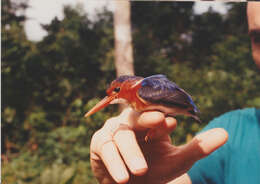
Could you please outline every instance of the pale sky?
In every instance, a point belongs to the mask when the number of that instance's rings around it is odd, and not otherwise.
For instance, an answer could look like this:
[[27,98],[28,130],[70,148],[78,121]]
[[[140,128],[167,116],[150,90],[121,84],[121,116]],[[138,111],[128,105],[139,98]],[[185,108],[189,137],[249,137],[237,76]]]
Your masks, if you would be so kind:
[[[95,14],[96,10],[100,12],[105,5],[109,10],[113,11],[113,5],[111,0],[29,0],[29,7],[26,11],[26,15],[28,19],[25,24],[25,29],[28,39],[34,41],[40,41],[47,33],[41,28],[40,24],[46,24],[50,23],[55,16],[59,19],[63,19],[63,9],[64,5],[70,5],[75,6],[79,3],[83,5],[83,8],[86,13],[88,13],[91,19],[95,18]],[[217,11],[223,14],[226,13],[227,9],[223,2],[196,2],[194,9],[197,14],[202,13],[208,10],[209,6],[213,8],[213,10]]]

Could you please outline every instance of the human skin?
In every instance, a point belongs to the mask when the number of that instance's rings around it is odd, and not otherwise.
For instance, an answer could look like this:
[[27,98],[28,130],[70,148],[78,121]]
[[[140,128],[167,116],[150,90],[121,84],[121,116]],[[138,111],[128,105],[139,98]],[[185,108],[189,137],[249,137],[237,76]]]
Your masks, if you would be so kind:
[[[91,162],[92,170],[99,182],[103,184],[118,183],[132,183],[139,184],[148,183],[152,184],[169,183],[174,183],[191,184],[191,181],[186,172],[196,161],[208,155],[224,144],[228,140],[228,135],[225,130],[218,128],[212,129],[200,134],[195,137],[187,144],[180,146],[176,146],[172,145],[168,134],[176,129],[177,123],[175,119],[171,117],[165,117],[161,112],[150,112],[138,113],[127,107],[119,116],[108,119],[103,127],[94,134],[91,143]],[[249,35],[251,39],[252,54],[255,62],[260,70],[260,2],[249,2],[247,9],[249,31]],[[153,129],[150,139],[146,143],[144,140],[147,131]]]
[[253,58],[259,69],[260,69],[260,2],[248,2],[247,11],[248,21],[248,25],[249,35],[251,39],[251,45]]
[[[224,129],[216,128],[200,134],[195,137],[187,144],[180,146],[176,146],[172,145],[169,135],[176,127],[177,123],[175,119],[171,117],[165,117],[163,113],[159,112],[149,112],[139,113],[130,108],[126,108],[119,116],[108,119],[103,127],[94,134],[91,143],[91,164],[93,173],[100,183],[104,184],[117,183],[126,183],[145,184],[143,183],[155,184],[166,183],[182,175],[198,160],[208,155],[221,146],[228,140],[228,134]],[[149,137],[148,141],[144,141],[147,131],[152,129],[152,133]]]
[[[252,54],[254,60],[259,69],[260,69],[260,2],[248,2],[247,7],[248,28],[249,35],[251,40],[251,44]],[[186,174],[184,174],[176,180],[174,180],[170,183],[173,184],[179,184],[177,183],[184,184],[190,184],[192,183],[188,175]]]

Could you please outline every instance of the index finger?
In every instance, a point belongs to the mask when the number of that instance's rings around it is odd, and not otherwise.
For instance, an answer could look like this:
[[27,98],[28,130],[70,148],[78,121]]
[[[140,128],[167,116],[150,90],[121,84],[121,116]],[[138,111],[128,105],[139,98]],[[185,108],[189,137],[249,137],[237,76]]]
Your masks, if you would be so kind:
[[165,117],[163,113],[158,111],[150,111],[142,112],[137,112],[131,108],[127,108],[123,110],[123,112],[119,115],[121,123],[124,122],[134,129],[135,130],[145,130],[157,127],[165,121]]
[[164,122],[165,122],[165,117],[163,113],[158,111],[146,111],[148,112],[144,112],[138,117],[136,127],[139,128],[149,128],[149,129],[158,127],[159,126]]

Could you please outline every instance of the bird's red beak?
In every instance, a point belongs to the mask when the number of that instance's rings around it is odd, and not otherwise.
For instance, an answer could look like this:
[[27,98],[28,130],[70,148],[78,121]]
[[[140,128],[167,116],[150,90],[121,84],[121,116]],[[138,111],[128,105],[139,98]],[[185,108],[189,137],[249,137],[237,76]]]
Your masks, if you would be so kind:
[[95,113],[109,105],[111,101],[113,101],[116,97],[116,95],[110,95],[112,96],[107,96],[104,98],[98,103],[90,110],[83,116],[86,117],[87,117]]

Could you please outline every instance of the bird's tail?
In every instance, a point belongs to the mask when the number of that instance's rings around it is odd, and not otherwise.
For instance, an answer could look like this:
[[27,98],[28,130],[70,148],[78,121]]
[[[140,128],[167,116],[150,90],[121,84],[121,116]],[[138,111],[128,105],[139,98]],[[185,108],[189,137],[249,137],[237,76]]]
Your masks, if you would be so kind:
[[200,119],[197,114],[198,112],[199,111],[191,110],[189,111],[187,112],[189,112],[191,117],[196,121],[200,123],[202,123]]
[[191,115],[192,118],[196,121],[200,123],[202,123],[200,119],[197,115]]

